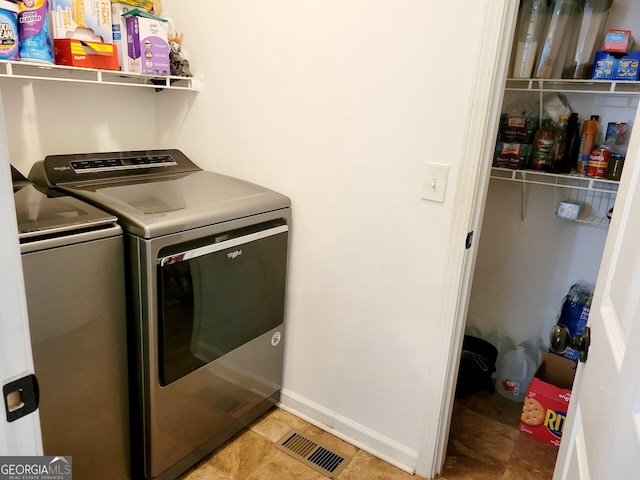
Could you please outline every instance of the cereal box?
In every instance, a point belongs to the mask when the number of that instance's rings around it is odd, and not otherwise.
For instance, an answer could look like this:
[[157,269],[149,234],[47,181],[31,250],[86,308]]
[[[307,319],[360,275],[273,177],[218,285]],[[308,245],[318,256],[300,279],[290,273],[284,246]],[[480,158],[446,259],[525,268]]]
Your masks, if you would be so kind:
[[521,432],[527,433],[544,442],[559,447],[570,400],[572,384],[574,379],[576,363],[564,357],[544,352],[541,363],[527,390],[523,406],[519,428]]

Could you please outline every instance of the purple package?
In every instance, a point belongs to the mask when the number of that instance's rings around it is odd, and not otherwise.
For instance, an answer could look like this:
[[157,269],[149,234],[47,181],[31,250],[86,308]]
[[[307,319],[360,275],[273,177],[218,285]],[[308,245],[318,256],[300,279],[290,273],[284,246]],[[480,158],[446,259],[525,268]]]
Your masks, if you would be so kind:
[[49,4],[48,0],[24,0],[18,4],[19,57],[23,60],[36,61],[50,63],[54,62],[53,52],[49,32],[49,23],[48,16]]
[[167,39],[167,32],[166,23],[159,20],[142,17],[127,17],[125,20],[126,24],[127,38],[127,51],[129,71],[147,74],[162,75],[169,75],[170,72],[169,47]]

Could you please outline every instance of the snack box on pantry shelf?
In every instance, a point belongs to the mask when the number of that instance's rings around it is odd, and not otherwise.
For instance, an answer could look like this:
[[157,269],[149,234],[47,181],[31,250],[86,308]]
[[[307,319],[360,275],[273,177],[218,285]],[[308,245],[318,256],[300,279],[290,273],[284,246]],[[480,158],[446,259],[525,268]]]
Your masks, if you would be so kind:
[[612,29],[607,30],[603,44],[602,50],[609,53],[619,53],[626,54],[630,52],[634,44],[634,40],[631,31],[628,30]]
[[592,79],[601,80],[617,80],[638,81],[640,70],[640,51],[635,50],[626,55],[615,55],[602,51],[598,51],[595,56]]
[[548,444],[559,447],[570,400],[571,393],[575,372],[576,362],[561,356],[549,353],[544,353],[540,364],[527,390],[524,402],[519,429]]
[[74,39],[54,39],[54,55],[56,64],[80,67],[110,70],[118,70],[118,65],[117,48],[114,44],[108,43],[90,42]]

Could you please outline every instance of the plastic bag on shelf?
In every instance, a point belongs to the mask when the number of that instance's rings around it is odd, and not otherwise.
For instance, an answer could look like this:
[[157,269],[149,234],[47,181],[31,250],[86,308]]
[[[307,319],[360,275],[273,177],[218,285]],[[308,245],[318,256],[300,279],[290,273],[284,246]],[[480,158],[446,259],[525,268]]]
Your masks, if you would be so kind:
[[543,106],[545,117],[550,118],[556,126],[559,122],[561,115],[565,115],[570,116],[573,111],[566,96],[562,94],[554,93],[544,95]]
[[535,133],[539,125],[539,107],[537,99],[533,99],[528,97],[523,97],[512,103],[505,106],[501,115],[498,133],[498,141],[509,143],[513,143],[532,144]]
[[169,18],[167,19],[168,27],[168,40],[170,48],[169,56],[170,58],[170,71],[171,75],[176,76],[188,77],[192,76],[189,62],[182,48],[184,38],[184,34],[178,31],[173,20]]

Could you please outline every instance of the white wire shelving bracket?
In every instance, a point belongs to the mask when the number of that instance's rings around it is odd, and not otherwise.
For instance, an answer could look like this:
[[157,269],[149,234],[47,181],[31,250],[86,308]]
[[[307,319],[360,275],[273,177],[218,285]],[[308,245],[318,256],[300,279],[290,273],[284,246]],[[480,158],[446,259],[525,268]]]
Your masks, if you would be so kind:
[[39,80],[63,82],[126,86],[146,88],[152,88],[158,90],[171,89],[198,92],[202,79],[198,76],[189,77],[167,76],[158,76],[125,72],[46,64],[18,61],[5,61],[0,61],[0,78],[11,78],[27,80]]
[[555,174],[530,170],[515,170],[504,168],[492,167],[490,178],[520,183],[522,184],[522,205],[521,220],[525,221],[525,186],[528,184],[554,187],[555,191],[556,204],[563,201],[581,205],[580,213],[577,219],[572,221],[600,227],[609,228],[609,213],[614,204],[618,189],[619,182],[610,180],[593,178],[575,174]]

